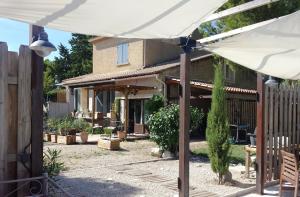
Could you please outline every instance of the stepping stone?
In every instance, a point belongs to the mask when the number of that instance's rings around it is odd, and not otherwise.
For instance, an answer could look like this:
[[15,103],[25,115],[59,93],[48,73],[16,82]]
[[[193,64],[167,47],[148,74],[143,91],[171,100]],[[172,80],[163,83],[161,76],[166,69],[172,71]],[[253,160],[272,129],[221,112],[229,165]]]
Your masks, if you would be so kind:
[[[170,183],[164,184],[163,185],[163,186],[169,189],[174,191],[178,191],[178,182],[176,181]],[[190,191],[197,189],[195,188],[197,187],[190,186]]]
[[214,193],[206,191],[192,190],[194,191],[190,191],[189,196],[192,197],[218,197],[218,195]]
[[172,179],[166,178],[161,176],[155,175],[151,175],[149,176],[145,176],[139,177],[142,179],[149,182],[156,183],[160,183],[170,181],[172,181]]
[[129,170],[123,173],[126,173],[127,175],[136,176],[143,176],[152,174],[153,173],[141,170]]
[[131,170],[133,169],[127,166],[111,166],[106,168],[110,169],[120,172]]

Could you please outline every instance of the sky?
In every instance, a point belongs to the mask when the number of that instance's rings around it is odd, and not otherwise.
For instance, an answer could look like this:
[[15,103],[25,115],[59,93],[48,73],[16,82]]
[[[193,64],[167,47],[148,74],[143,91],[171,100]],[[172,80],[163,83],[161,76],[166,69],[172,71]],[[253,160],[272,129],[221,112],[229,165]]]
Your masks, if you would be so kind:
[[[29,26],[28,24],[10,20],[6,19],[0,18],[0,41],[5,42],[7,43],[9,51],[19,51],[19,47],[21,44],[26,45],[28,45],[29,35]],[[54,44],[56,47],[61,43],[69,48],[70,46],[68,42],[68,41],[71,37],[71,33],[56,30],[52,29],[45,28],[45,30],[48,34],[48,38],[50,42]],[[47,58],[51,60],[53,60],[55,56],[59,56],[57,51],[50,54]]]

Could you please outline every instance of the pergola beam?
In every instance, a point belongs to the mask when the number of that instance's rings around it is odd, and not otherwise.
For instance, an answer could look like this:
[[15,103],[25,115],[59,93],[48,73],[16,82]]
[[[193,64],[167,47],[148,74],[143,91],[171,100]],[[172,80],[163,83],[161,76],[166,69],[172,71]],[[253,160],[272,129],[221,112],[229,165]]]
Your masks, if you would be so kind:
[[278,0],[254,0],[249,2],[238,6],[233,7],[217,13],[215,13],[211,15],[204,20],[204,22],[208,22],[224,18],[225,17],[243,12],[259,7],[275,2],[280,1]]

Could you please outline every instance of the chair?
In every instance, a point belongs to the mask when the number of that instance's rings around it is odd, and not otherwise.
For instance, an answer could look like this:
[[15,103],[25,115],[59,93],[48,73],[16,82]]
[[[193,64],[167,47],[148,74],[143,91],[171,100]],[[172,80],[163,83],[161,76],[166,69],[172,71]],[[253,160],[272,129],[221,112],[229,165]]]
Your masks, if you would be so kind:
[[282,192],[283,188],[284,188],[283,183],[286,182],[290,183],[295,189],[294,190],[294,197],[297,197],[298,195],[299,179],[298,160],[295,154],[290,153],[283,150],[281,150],[282,161],[280,179],[280,191],[279,195],[282,196]]

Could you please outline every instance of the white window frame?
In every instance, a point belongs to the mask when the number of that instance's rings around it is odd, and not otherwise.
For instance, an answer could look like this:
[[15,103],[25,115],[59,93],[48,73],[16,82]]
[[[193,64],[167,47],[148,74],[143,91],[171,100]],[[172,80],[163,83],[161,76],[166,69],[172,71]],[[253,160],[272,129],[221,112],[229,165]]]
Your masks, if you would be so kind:
[[129,44],[127,43],[124,43],[117,45],[117,65],[122,65],[127,64],[129,63],[128,59],[129,53],[128,47],[129,49]]

